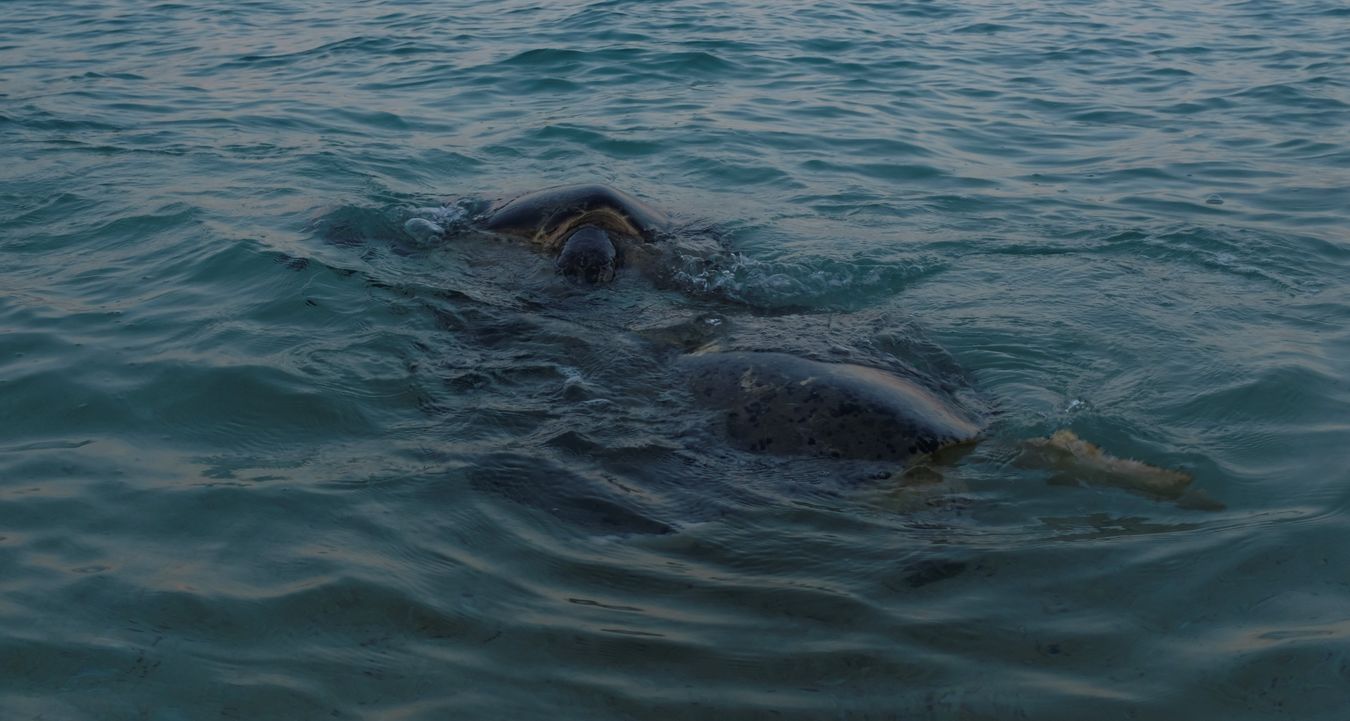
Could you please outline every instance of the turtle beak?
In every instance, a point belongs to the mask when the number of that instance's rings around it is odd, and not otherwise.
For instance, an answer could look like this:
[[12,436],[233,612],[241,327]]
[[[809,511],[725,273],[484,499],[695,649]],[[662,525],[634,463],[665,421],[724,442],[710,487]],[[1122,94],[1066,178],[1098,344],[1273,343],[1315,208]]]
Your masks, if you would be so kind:
[[615,270],[617,253],[614,245],[606,232],[593,226],[585,226],[570,235],[564,243],[555,265],[558,271],[564,275],[575,276],[591,283],[606,283],[613,279]]

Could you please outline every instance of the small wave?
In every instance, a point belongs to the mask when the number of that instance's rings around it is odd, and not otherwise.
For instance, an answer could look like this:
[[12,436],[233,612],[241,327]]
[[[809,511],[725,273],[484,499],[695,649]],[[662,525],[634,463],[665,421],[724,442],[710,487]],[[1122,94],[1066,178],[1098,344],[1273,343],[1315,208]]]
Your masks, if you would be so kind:
[[464,201],[460,203],[435,206],[419,206],[400,204],[383,207],[376,207],[347,205],[330,209],[313,218],[306,226],[307,231],[334,245],[350,247],[361,247],[373,242],[396,243],[411,241],[414,247],[431,245],[443,239],[448,233],[465,228],[480,204],[473,201]]
[[359,57],[393,55],[406,55],[434,51],[410,41],[384,37],[357,36],[326,43],[300,51],[274,54],[254,54],[239,56],[222,67],[239,66],[269,67],[289,64],[298,60],[310,58],[322,58],[336,55],[353,54]]
[[[499,63],[502,65],[532,67],[539,67],[543,66],[561,69],[569,68],[587,59],[592,53],[583,51],[558,48],[533,48],[513,55]],[[633,54],[638,51],[628,50],[628,54]]]
[[982,22],[963,26],[953,30],[950,32],[961,34],[969,34],[986,35],[1017,30],[1017,27],[1004,24],[988,22]]
[[610,157],[627,158],[650,156],[662,151],[661,144],[651,141],[619,137],[587,127],[569,124],[550,124],[530,133],[528,140],[543,145],[551,146],[561,143],[575,144],[590,150],[599,151]]
[[678,286],[696,295],[708,295],[764,308],[781,308],[797,306],[820,307],[857,307],[875,302],[877,298],[894,294],[911,282],[933,271],[936,265],[917,262],[907,265],[829,260],[809,261],[759,261],[738,252],[712,257],[677,254],[670,274]]
[[115,131],[123,130],[122,126],[113,123],[82,117],[68,117],[40,109],[34,106],[30,105],[21,108],[22,114],[9,117],[9,122],[21,126],[39,130],[47,130],[67,132],[78,131],[88,132]]
[[[1315,291],[1320,285],[1319,276],[1311,268],[1329,262],[1342,265],[1350,260],[1350,252],[1334,244],[1309,237],[1300,238],[1298,243],[1291,243],[1289,237],[1256,232],[1232,231],[1220,227],[1186,226],[1159,233],[1114,232],[1104,239],[1102,248],[1115,251],[1128,251],[1150,256],[1183,260],[1237,275],[1261,279],[1287,289],[1297,291]],[[1161,201],[1144,202],[1149,208],[1160,205],[1180,206],[1181,212],[1222,213],[1223,206],[1208,205],[1202,199],[1192,203]]]
[[1315,110],[1340,110],[1350,107],[1348,103],[1337,98],[1319,95],[1309,91],[1300,84],[1288,83],[1277,83],[1250,88],[1233,94],[1229,97],[1247,100],[1257,100],[1272,107],[1281,109],[1300,108]]

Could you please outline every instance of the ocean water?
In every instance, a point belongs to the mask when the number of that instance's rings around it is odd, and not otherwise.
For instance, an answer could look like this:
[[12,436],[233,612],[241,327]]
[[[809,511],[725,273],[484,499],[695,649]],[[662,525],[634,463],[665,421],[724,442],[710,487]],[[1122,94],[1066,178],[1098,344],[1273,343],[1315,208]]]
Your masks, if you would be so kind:
[[[1350,701],[1350,12],[1343,2],[718,2],[165,2],[0,2],[0,719],[1345,719]],[[693,405],[675,359],[691,338],[882,368],[917,380],[985,420],[985,441],[926,485],[904,484],[897,464],[756,454],[728,442],[716,413]],[[556,275],[546,252],[473,230],[491,204],[537,188],[577,182],[609,183],[670,214],[677,224],[656,274],[623,268],[612,285],[590,288]],[[1187,470],[1219,508],[1194,508],[1108,487],[1058,482],[1014,462],[1018,441],[1067,428],[1120,456]]]

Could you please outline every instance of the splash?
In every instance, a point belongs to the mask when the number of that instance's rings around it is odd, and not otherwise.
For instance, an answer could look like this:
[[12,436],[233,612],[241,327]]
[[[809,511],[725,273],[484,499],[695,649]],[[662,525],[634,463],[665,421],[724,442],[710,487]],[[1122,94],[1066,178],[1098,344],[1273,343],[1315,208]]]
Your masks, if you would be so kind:
[[403,231],[420,246],[429,246],[443,240],[450,231],[466,224],[469,214],[467,208],[451,205],[435,207],[419,207],[406,211],[409,216],[403,223]]
[[921,262],[902,263],[811,258],[791,261],[765,261],[752,258],[742,253],[731,252],[709,256],[677,253],[672,261],[671,279],[678,288],[694,296],[709,296],[764,308],[810,307],[851,309],[865,306],[879,299],[898,293],[915,280],[931,272],[935,265]]

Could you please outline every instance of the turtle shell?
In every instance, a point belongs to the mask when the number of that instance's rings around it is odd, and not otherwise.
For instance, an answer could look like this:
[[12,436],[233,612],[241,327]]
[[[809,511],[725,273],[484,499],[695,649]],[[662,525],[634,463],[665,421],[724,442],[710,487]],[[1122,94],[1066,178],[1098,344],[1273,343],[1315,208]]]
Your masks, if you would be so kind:
[[900,461],[979,438],[980,426],[952,403],[912,381],[879,369],[844,363],[824,363],[781,353],[764,352],[716,352],[683,356],[679,361],[688,373],[693,393],[702,404],[726,410],[727,434],[735,442],[752,451],[785,454],[805,454],[858,459]]
[[589,184],[554,187],[532,192],[501,204],[487,214],[483,227],[493,232],[525,238],[547,248],[556,250],[575,229],[588,225],[598,227],[618,237],[654,243],[660,233],[669,227],[669,218],[627,193],[603,185]]

